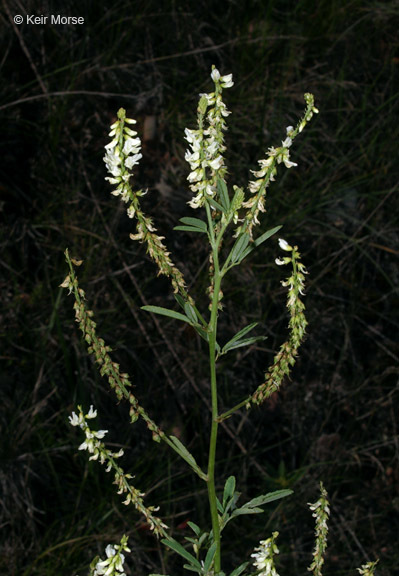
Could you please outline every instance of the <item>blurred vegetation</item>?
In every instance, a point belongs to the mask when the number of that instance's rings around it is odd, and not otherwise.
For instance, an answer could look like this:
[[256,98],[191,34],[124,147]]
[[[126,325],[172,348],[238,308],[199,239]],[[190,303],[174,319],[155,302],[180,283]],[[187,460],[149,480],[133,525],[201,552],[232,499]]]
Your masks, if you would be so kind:
[[[295,142],[291,156],[299,168],[283,171],[270,189],[264,227],[284,224],[284,238],[298,244],[309,273],[307,286],[308,337],[291,381],[262,408],[228,419],[218,447],[219,486],[233,472],[245,497],[281,487],[292,487],[296,493],[269,513],[231,526],[223,542],[232,566],[247,559],[257,542],[279,529],[280,574],[305,574],[313,544],[313,524],[305,503],[315,501],[320,478],[330,494],[332,513],[325,576],[347,574],[356,567],[380,556],[379,575],[393,574],[399,562],[398,311],[398,136],[399,2],[372,0],[330,1],[135,1],[95,2],[66,0],[60,13],[59,3],[4,0],[1,11],[1,150],[0,179],[1,391],[1,573],[22,576],[86,574],[90,559],[126,532],[132,549],[131,574],[180,573],[134,512],[125,510],[103,470],[76,450],[81,440],[66,419],[77,402],[99,408],[99,425],[110,430],[109,442],[126,449],[125,464],[151,504],[161,504],[161,513],[178,538],[185,536],[187,519],[208,527],[203,487],[166,449],[154,446],[141,424],[129,428],[126,405],[119,405],[91,363],[73,320],[72,299],[59,286],[66,274],[64,248],[85,261],[78,276],[96,316],[99,333],[114,350],[114,356],[135,381],[137,395],[155,420],[187,441],[200,463],[205,454],[208,432],[206,359],[201,344],[189,329],[161,319],[157,326],[139,307],[146,303],[170,306],[173,301],[167,280],[159,279],[142,246],[129,241],[131,225],[120,202],[111,196],[102,161],[108,128],[121,105],[137,120],[145,155],[137,172],[136,186],[150,189],[143,202],[191,285],[206,288],[206,248],[200,240],[171,230],[181,216],[189,214],[183,128],[194,127],[197,94],[209,90],[211,64],[234,76],[235,86],[225,94],[230,111],[228,140],[229,182],[244,184],[269,145],[278,145],[303,109],[303,92],[314,92],[320,113]],[[255,387],[284,337],[287,321],[281,271],[273,264],[279,248],[272,241],[230,277],[220,329],[226,338],[249,322],[260,319],[267,346],[241,350],[220,368],[221,403],[228,409]],[[74,26],[14,25],[12,16],[28,14],[83,16],[86,23]],[[195,295],[206,306],[205,295]]]

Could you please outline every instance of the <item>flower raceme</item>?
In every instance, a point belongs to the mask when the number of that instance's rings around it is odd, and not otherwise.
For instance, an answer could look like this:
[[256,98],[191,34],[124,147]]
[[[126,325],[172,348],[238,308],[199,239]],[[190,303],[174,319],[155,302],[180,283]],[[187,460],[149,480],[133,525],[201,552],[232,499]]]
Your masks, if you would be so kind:
[[104,159],[109,176],[105,178],[115,187],[111,193],[115,196],[120,196],[123,201],[128,204],[127,213],[128,217],[137,219],[136,234],[130,234],[130,238],[147,244],[147,251],[158,267],[159,273],[171,278],[172,285],[175,293],[179,292],[188,300],[183,274],[178,270],[170,258],[170,254],[163,243],[164,237],[157,235],[151,219],[145,215],[140,205],[140,197],[147,193],[141,190],[134,192],[130,183],[130,179],[133,174],[132,169],[138,163],[142,156],[141,151],[141,141],[136,132],[129,128],[126,124],[136,124],[135,120],[126,117],[126,112],[122,107],[118,112],[118,120],[111,125],[111,130],[109,134],[112,138],[111,142],[105,146],[106,153]]
[[257,575],[260,576],[279,576],[274,565],[274,555],[280,553],[275,542],[279,534],[278,532],[274,532],[271,537],[260,542],[260,546],[256,548],[253,554],[250,556],[254,558],[254,567],[258,570]]
[[327,547],[328,521],[330,513],[330,509],[329,505],[327,492],[321,482],[320,485],[320,497],[317,502],[308,505],[311,511],[312,511],[316,526],[315,529],[315,546],[313,554],[313,561],[308,570],[313,573],[314,576],[322,576],[322,567],[324,563],[325,552]]
[[[129,202],[130,198],[129,189],[129,180],[132,174],[129,170],[132,170],[133,166],[137,165],[142,156],[140,152],[141,148],[141,141],[136,132],[124,125],[127,124],[136,124],[135,120],[123,117],[122,108],[118,113],[118,119],[115,123],[111,125],[111,130],[109,134],[112,138],[111,142],[105,146],[106,154],[103,158],[110,176],[106,178],[112,185],[117,185],[117,188],[111,193],[116,196],[121,196],[124,202]],[[124,122],[120,122],[123,118]]]
[[254,226],[259,224],[259,213],[265,213],[266,192],[271,182],[273,182],[277,174],[277,165],[283,163],[287,169],[298,165],[290,160],[290,148],[295,137],[302,131],[304,127],[318,111],[314,104],[314,96],[308,93],[304,96],[307,107],[303,117],[299,122],[296,128],[289,126],[286,129],[286,137],[282,142],[281,147],[270,147],[267,153],[267,157],[258,161],[261,170],[251,171],[257,180],[250,181],[248,187],[249,191],[252,196],[242,205],[247,211],[242,221],[244,223],[238,227],[235,233],[236,238],[242,233],[247,231],[252,236]]
[[124,534],[119,545],[107,545],[105,551],[106,557],[105,561],[98,557],[94,559],[91,565],[91,571],[90,576],[126,576],[123,566],[124,565],[125,557],[122,552],[129,552],[131,551],[127,544],[128,539]]
[[[80,406],[78,406],[79,415],[72,411],[72,416],[69,417],[70,424],[73,426],[79,426],[85,434],[86,438],[84,442],[79,446],[78,450],[86,450],[93,456],[90,456],[89,460],[95,460],[99,459],[102,464],[113,458],[116,459],[122,456],[124,452],[122,449],[117,453],[113,453],[105,448],[104,444],[99,440],[103,439],[108,432],[107,430],[92,431],[86,421],[97,417],[97,412],[91,405],[89,411],[85,416]],[[112,468],[110,467],[106,470],[108,471]]]
[[289,373],[291,368],[295,363],[298,353],[298,349],[304,338],[307,324],[304,312],[305,307],[299,296],[304,295],[304,283],[307,272],[305,267],[300,260],[300,254],[297,246],[291,246],[286,240],[279,238],[279,246],[288,255],[275,260],[276,264],[280,266],[284,265],[291,264],[292,268],[292,273],[287,279],[281,282],[282,286],[288,288],[287,301],[287,306],[290,316],[289,326],[290,332],[288,340],[281,346],[279,351],[275,357],[273,363],[265,375],[265,381],[260,385],[252,396],[251,401],[256,404],[260,404],[272,394],[278,390],[283,380]]
[[189,145],[190,149],[186,151],[185,159],[189,163],[191,171],[187,178],[190,183],[189,187],[194,194],[193,199],[188,203],[194,210],[204,205],[206,198],[214,198],[217,194],[217,178],[224,180],[226,169],[223,154],[226,149],[224,142],[224,131],[228,130],[224,118],[230,114],[222,98],[222,90],[233,86],[232,74],[221,76],[217,69],[213,68],[211,77],[215,85],[215,89],[212,93],[202,94],[199,102],[197,119],[198,129],[194,130],[185,129],[185,138]]
[[[114,471],[114,483],[118,488],[118,494],[124,495],[125,499],[123,502],[127,507],[130,503],[144,516],[150,528],[159,537],[167,537],[166,531],[167,527],[160,519],[152,514],[159,509],[153,506],[148,507],[144,504],[143,497],[146,495],[133,486],[129,482],[132,478],[132,474],[126,474],[123,470],[115,461],[124,454],[123,448],[117,452],[113,452],[106,448],[105,444],[101,441],[108,431],[106,430],[93,431],[86,420],[94,419],[97,415],[97,411],[91,406],[89,412],[85,415],[80,405],[78,407],[78,415],[74,411],[69,418],[71,426],[79,426],[85,434],[86,438],[84,442],[79,446],[79,450],[87,450],[91,455],[89,460],[98,460],[102,464],[106,464],[106,472]],[[97,574],[109,574],[106,572],[97,572]]]

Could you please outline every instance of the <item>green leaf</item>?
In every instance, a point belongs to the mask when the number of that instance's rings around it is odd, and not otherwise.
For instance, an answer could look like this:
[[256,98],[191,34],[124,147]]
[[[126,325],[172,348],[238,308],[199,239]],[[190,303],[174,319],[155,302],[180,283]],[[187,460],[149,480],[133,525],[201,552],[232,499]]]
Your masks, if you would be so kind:
[[218,177],[217,182],[217,186],[220,200],[223,207],[225,211],[228,211],[230,207],[230,201],[228,191],[226,184],[224,180]]
[[201,337],[202,338],[207,342],[208,342],[208,334],[205,329],[200,326],[194,326],[194,328]]
[[191,320],[184,315],[178,312],[161,307],[149,305],[144,306],[140,308],[146,311],[165,316],[180,320],[187,323],[191,324]]
[[229,519],[229,520],[240,515],[253,514],[261,513],[265,511],[261,508],[249,508],[245,506],[242,507],[237,509],[233,511]]
[[203,571],[206,575],[209,571],[211,566],[216,552],[217,544],[218,543],[214,542],[209,549],[207,553],[205,558]]
[[200,233],[204,233],[207,231],[197,227],[185,226],[177,226],[173,228],[173,230],[177,230],[191,232]]
[[219,211],[223,213],[225,213],[226,212],[222,205],[221,205],[211,197],[207,196],[206,198],[210,205]]
[[198,467],[194,458],[192,455],[184,445],[177,437],[173,436],[169,436],[169,439],[172,441],[181,457],[186,461],[194,468],[194,467]]
[[259,496],[251,500],[245,504],[245,507],[253,507],[262,506],[271,502],[291,495],[293,491],[289,489],[281,489],[283,490],[278,490],[268,494]]
[[258,336],[256,337],[252,337],[234,342],[226,344],[223,348],[222,350],[222,354],[224,354],[231,350],[236,349],[240,347],[248,346],[258,341],[263,341],[267,339],[267,337],[265,336]]
[[254,322],[240,330],[230,341],[228,341],[222,349],[222,354],[226,353],[230,350],[240,347],[249,345],[257,341],[266,339],[266,337],[262,336],[257,337],[253,337],[245,339],[241,338],[252,330],[259,323]]
[[187,522],[188,525],[193,531],[197,537],[200,535],[201,531],[200,527],[194,523],[190,521]]
[[209,535],[207,532],[204,532],[201,536],[198,541],[198,549],[200,549],[205,541]]
[[198,228],[205,232],[207,231],[207,223],[202,220],[197,218],[191,217],[184,217],[179,220],[184,224],[193,227]]
[[224,509],[224,516],[225,524],[227,523],[228,519],[228,512],[231,510],[235,510],[237,506],[236,507],[237,502],[241,495],[241,493],[239,492],[235,492],[232,497],[228,500]]
[[235,490],[236,484],[236,480],[234,476],[230,476],[227,480],[224,487],[223,500],[223,509],[225,509],[227,502],[233,497]]
[[201,570],[201,565],[197,559],[191,554],[180,544],[177,541],[169,539],[163,539],[161,542],[166,546],[170,548],[183,557],[189,561],[191,567],[195,567],[196,570]]
[[231,343],[241,339],[255,327],[258,325],[258,322],[254,322],[249,325],[245,327],[235,334],[235,335],[225,346],[225,347]]
[[185,301],[180,294],[174,294],[174,296],[176,300],[184,311]]
[[240,575],[245,569],[248,566],[249,562],[245,562],[231,572],[230,576],[240,576]]
[[282,224],[278,226],[269,230],[256,239],[254,241],[254,245],[257,246],[261,245],[261,244],[273,235],[282,228]]
[[231,259],[233,263],[238,263],[240,260],[241,255],[247,247],[250,239],[249,234],[245,233],[238,237],[233,247],[231,254]]
[[[250,245],[245,247],[239,252],[235,254],[235,259],[232,254],[232,260],[234,264],[238,264],[242,262],[246,256],[250,254],[255,248],[259,246],[278,231],[283,226],[278,226],[266,232],[258,238],[253,241]],[[237,245],[237,241],[233,248],[234,249]]]
[[240,263],[244,260],[247,255],[251,253],[254,249],[254,244],[251,244],[241,253],[239,259],[237,263],[239,264]]
[[189,565],[185,564],[182,566],[187,570],[198,573],[198,574],[202,574],[202,568],[201,570],[194,566]]
[[233,511],[231,515],[226,522],[226,523],[235,517],[246,514],[255,514],[264,512],[263,508],[259,507],[274,501],[280,499],[289,495],[293,493],[293,491],[288,489],[284,489],[282,490],[278,490],[274,492],[259,496],[253,499],[246,503],[240,508]]
[[223,515],[224,510],[222,505],[219,499],[217,497],[216,500],[217,508],[221,515],[222,513]]
[[189,302],[185,302],[184,305],[184,310],[186,315],[191,321],[194,324],[198,323],[198,320],[197,315],[194,308]]

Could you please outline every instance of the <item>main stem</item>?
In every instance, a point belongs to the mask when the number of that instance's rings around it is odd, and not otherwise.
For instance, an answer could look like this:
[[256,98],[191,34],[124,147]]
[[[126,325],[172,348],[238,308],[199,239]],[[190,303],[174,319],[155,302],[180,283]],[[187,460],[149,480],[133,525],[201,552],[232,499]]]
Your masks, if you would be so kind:
[[219,268],[218,252],[213,231],[213,225],[209,207],[210,206],[206,205],[209,227],[211,231],[211,243],[213,251],[214,279],[211,315],[209,325],[209,348],[210,370],[212,418],[208,464],[208,494],[211,516],[214,542],[216,543],[216,549],[214,563],[214,572],[216,576],[221,570],[221,542],[215,483],[215,466],[218,424],[218,404],[217,391],[216,368],[216,344],[219,294],[221,285],[221,276]]

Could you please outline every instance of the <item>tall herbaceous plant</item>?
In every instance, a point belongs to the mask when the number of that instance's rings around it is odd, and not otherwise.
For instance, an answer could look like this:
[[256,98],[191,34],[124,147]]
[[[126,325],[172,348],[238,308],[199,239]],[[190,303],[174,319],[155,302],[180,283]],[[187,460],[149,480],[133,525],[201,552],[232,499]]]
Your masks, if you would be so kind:
[[[288,169],[297,165],[290,159],[290,150],[295,139],[317,112],[312,94],[305,94],[306,110],[296,127],[288,126],[280,146],[269,148],[265,157],[261,159],[247,190],[236,185],[228,186],[226,179],[227,168],[224,160],[226,119],[230,113],[223,100],[223,91],[233,86],[232,74],[222,76],[214,66],[211,75],[215,90],[200,96],[197,112],[197,128],[184,130],[189,147],[185,156],[191,170],[187,179],[193,196],[188,203],[199,216],[183,217],[174,229],[200,234],[209,242],[209,308],[199,311],[193,294],[188,292],[183,274],[175,265],[151,218],[143,212],[140,202],[145,190],[135,191],[131,182],[134,167],[141,159],[141,140],[132,128],[136,121],[127,117],[124,108],[118,111],[117,120],[112,126],[104,160],[113,194],[126,204],[127,214],[136,228],[130,239],[146,244],[147,252],[158,267],[158,273],[167,276],[170,280],[179,311],[156,306],[143,306],[143,310],[189,324],[209,349],[209,376],[211,396],[211,422],[207,469],[202,469],[184,444],[176,437],[165,433],[150,416],[133,393],[131,379],[110,356],[111,349],[97,333],[92,311],[88,309],[84,291],[79,286],[75,270],[82,263],[65,252],[69,273],[62,285],[74,295],[75,316],[91,354],[119,400],[129,402],[131,423],[143,418],[155,442],[164,442],[184,460],[206,485],[211,524],[206,530],[192,522],[188,522],[192,535],[179,542],[171,534],[155,507],[144,501],[145,494],[132,483],[133,476],[124,470],[121,463],[123,451],[113,452],[103,443],[107,430],[94,430],[91,423],[98,413],[91,405],[89,409],[78,406],[69,418],[71,425],[79,427],[85,438],[78,450],[88,450],[90,460],[98,460],[113,477],[124,505],[133,506],[146,520],[154,535],[166,547],[180,556],[185,570],[202,575],[224,575],[222,533],[228,523],[243,514],[261,513],[266,504],[289,495],[291,490],[281,490],[255,497],[248,502],[240,503],[234,476],[226,478],[223,493],[218,495],[215,486],[215,471],[218,430],[220,423],[237,411],[259,405],[277,391],[295,363],[299,347],[305,335],[306,323],[303,301],[306,270],[297,247],[279,237],[278,244],[281,251],[275,261],[277,265],[290,267],[287,277],[281,284],[287,288],[287,306],[289,314],[289,334],[256,389],[222,414],[219,409],[216,365],[219,358],[240,347],[249,346],[266,338],[262,336],[253,336],[257,322],[244,327],[225,344],[218,339],[218,319],[222,309],[224,277],[281,229],[279,225],[264,231],[261,226],[261,217],[265,212],[267,190],[283,165]],[[254,574],[276,576],[277,531],[256,545],[253,554],[231,572],[230,576]],[[327,541],[329,507],[326,490],[322,484],[319,501],[309,506],[315,518],[315,546],[310,570],[316,576],[321,575]],[[106,546],[104,558],[95,557],[90,567],[90,575],[123,576],[125,553],[131,552],[124,534],[119,543]],[[373,574],[376,563],[370,562],[358,570],[362,574]]]

